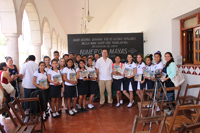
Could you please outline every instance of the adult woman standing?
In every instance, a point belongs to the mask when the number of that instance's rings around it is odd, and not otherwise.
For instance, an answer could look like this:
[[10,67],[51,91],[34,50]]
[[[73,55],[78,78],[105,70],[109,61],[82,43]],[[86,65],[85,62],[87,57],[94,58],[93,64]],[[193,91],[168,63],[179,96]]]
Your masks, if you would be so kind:
[[[166,87],[175,87],[174,83],[171,81],[172,77],[173,79],[176,74],[177,67],[174,61],[172,53],[168,52],[166,52],[165,55],[166,64],[164,68],[163,67],[163,72],[167,74],[166,78],[163,79],[163,83],[164,82]],[[170,91],[167,92],[167,96],[170,102],[171,101],[174,99],[174,90]]]
[[12,86],[14,87],[16,91],[15,96],[16,98],[18,95],[17,91],[18,93],[17,89],[18,90],[16,87],[17,83],[17,79],[19,76],[19,70],[17,66],[13,64],[13,61],[11,57],[7,56],[8,57],[5,57],[9,72],[10,76],[12,76],[12,75],[16,77],[11,81]]
[[[12,75],[11,78],[8,71],[8,67],[6,63],[5,62],[1,62],[3,63],[0,63],[0,77],[3,77],[1,78],[0,79],[0,81],[5,84],[9,84],[8,83],[13,81],[13,79],[17,76]],[[9,103],[11,101],[10,98],[10,94],[8,94],[4,89],[4,94],[6,99],[5,103],[8,107],[9,108],[8,102]],[[8,117],[8,114],[6,113],[1,114],[6,117]]]

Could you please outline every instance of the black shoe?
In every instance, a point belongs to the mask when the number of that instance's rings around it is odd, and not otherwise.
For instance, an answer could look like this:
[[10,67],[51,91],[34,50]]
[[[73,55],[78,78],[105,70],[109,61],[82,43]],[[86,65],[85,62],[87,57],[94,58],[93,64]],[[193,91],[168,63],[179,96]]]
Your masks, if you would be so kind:
[[89,111],[85,108],[82,108],[82,111],[87,113]]
[[82,113],[83,112],[82,108],[79,108],[78,111],[78,113]]
[[68,115],[68,110],[66,109],[65,110],[65,111]]
[[8,118],[10,116],[6,113],[5,112],[4,118]]
[[61,114],[62,112],[62,110],[59,110],[58,113]]

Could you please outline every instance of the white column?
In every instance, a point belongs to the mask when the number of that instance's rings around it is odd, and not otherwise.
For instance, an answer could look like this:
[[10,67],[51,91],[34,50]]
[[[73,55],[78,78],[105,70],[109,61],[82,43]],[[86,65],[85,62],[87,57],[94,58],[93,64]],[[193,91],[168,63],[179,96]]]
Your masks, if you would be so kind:
[[46,53],[48,57],[49,56],[51,59],[51,49],[46,49]]
[[18,39],[19,35],[16,33],[12,33],[8,34],[5,34],[5,36],[7,39],[6,44],[7,48],[7,52],[6,56],[8,56],[12,57],[14,64],[19,67],[19,56]]
[[34,54],[36,58],[36,61],[34,62],[38,64],[41,60],[41,43],[36,43],[38,44],[33,44],[34,48]]

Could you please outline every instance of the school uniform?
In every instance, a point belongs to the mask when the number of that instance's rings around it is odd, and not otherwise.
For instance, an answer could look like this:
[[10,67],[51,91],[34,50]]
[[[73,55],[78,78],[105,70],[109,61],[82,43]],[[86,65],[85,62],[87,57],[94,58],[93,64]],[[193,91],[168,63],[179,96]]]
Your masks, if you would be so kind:
[[[123,63],[120,63],[119,66],[121,69],[120,73],[122,74],[122,75],[117,75],[113,75],[113,89],[116,91],[123,91],[123,87],[124,77],[122,76],[123,75],[123,67],[124,66]],[[115,63],[113,63],[112,68],[112,69],[116,66]]]
[[[131,91],[135,91],[137,88],[137,87],[134,81],[134,77],[130,78],[126,78],[126,76],[125,74],[124,83],[123,90]],[[131,70],[131,75],[135,74],[134,73],[134,69],[138,68],[137,67],[135,63],[134,62],[130,63],[132,64],[124,63],[124,67],[123,74],[126,68],[127,69],[131,69],[132,71]]]
[[[144,62],[139,63],[141,64],[137,64],[137,74],[142,74],[142,78],[141,81],[143,81],[143,68],[147,67],[146,66]],[[142,84],[141,85],[140,81],[136,81],[137,86],[137,90],[143,90],[145,84],[144,83]]]
[[[146,91],[148,89],[153,89],[154,85],[154,82],[153,81],[149,79],[145,79],[146,87],[145,86]],[[153,64],[149,65],[146,65],[146,69],[144,70],[151,71],[152,71],[154,66]]]
[[[49,94],[50,98],[57,98],[61,97],[61,89],[62,85],[61,87],[62,81],[58,81],[60,82],[60,85],[56,85],[52,83],[50,83]],[[57,80],[61,78],[62,79],[61,71],[59,69],[58,72],[54,71],[52,67],[47,73],[47,75],[50,75],[51,76],[51,80],[53,81]]]
[[[76,84],[72,84],[68,82],[65,81],[65,86],[64,97],[71,98],[79,96],[78,95],[77,87]],[[62,74],[66,74],[67,75],[67,79],[70,80],[70,76],[73,75],[76,77],[76,73],[74,69],[72,68],[65,67],[62,72]]]
[[[88,81],[84,81],[82,76],[80,71],[79,74],[80,74],[79,77],[77,85],[78,91],[78,95],[87,95],[88,91]],[[79,68],[77,68],[76,71],[77,74],[79,70]],[[88,72],[86,68],[84,71],[87,72]]]
[[[88,90],[90,95],[95,94],[96,94],[97,87],[97,83],[96,80],[97,79],[88,81],[88,86],[89,90]],[[88,73],[93,72],[95,71],[96,72],[95,66],[92,65],[92,67],[86,67],[86,69],[90,72]]]
[[[34,74],[33,76],[36,77],[36,82],[38,85],[42,85],[46,84],[48,86],[47,72],[45,71],[44,70],[44,74],[40,72],[39,68]],[[46,111],[47,106],[46,105],[46,104],[49,100],[49,89],[43,90],[37,87],[36,86],[36,90],[41,91],[41,92],[43,96],[43,101],[45,104],[44,103],[42,107],[44,107],[43,110],[44,111]]]
[[163,70],[164,65],[163,64],[161,61],[160,62],[156,64],[156,62],[154,65],[152,70],[154,73],[157,69],[162,70]]

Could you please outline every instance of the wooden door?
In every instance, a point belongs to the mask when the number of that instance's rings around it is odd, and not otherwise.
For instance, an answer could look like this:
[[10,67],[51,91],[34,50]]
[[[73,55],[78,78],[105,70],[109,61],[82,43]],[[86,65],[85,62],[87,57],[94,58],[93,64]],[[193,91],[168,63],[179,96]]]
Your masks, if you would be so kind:
[[183,63],[193,63],[193,32],[191,31],[185,31],[183,32],[184,44],[184,51],[185,55],[184,53],[185,57],[184,58],[185,62]]
[[194,57],[194,64],[200,64],[200,27],[196,27],[198,28],[194,28],[193,32],[194,38],[194,46],[193,44],[194,48],[194,55],[193,53]]

